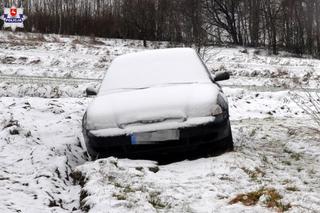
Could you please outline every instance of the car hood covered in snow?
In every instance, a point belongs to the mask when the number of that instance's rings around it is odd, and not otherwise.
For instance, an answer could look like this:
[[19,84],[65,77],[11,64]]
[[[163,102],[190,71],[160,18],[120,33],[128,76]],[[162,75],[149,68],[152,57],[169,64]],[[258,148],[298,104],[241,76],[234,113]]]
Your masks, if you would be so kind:
[[215,119],[211,115],[221,113],[221,108],[216,104],[219,88],[210,78],[209,72],[196,52],[190,48],[173,48],[171,49],[152,50],[136,53],[126,54],[115,59],[109,68],[101,86],[98,96],[89,107],[87,113],[87,118],[86,129],[96,136],[106,136],[128,134],[135,132],[141,132],[183,127],[209,122]]
[[86,128],[92,133],[97,136],[106,136],[128,134],[135,132],[151,131],[165,129],[184,127],[214,121],[212,115],[221,113],[221,109],[217,104],[217,96],[219,92],[218,86],[213,83],[196,83],[192,84],[172,85],[125,91],[109,94],[97,97],[89,107],[87,111],[87,124]]

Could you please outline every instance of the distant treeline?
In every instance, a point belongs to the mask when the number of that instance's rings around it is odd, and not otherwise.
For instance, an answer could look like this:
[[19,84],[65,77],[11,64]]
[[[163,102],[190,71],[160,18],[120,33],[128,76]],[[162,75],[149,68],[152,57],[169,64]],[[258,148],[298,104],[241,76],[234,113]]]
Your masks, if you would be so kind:
[[[279,48],[298,54],[308,54],[320,56],[320,0],[187,0],[22,0],[16,1],[16,4],[22,4],[28,17],[25,30],[44,33],[52,33],[82,35],[91,35],[103,37],[125,38],[147,40],[162,40],[199,45],[213,44],[222,45],[228,43],[253,47],[264,46],[268,47],[273,53],[277,53]],[[7,4],[13,1],[2,1]]]

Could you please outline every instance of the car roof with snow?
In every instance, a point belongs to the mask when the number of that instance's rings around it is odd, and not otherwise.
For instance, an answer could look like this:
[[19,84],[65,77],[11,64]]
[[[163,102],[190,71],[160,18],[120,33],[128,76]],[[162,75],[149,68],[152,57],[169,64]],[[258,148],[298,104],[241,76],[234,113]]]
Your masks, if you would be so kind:
[[155,86],[159,86],[172,84],[203,83],[211,83],[207,69],[194,49],[188,48],[172,48],[170,49],[151,50],[142,52],[126,54],[115,59],[108,70],[104,80],[100,89],[99,95],[103,95],[120,90],[141,89]]

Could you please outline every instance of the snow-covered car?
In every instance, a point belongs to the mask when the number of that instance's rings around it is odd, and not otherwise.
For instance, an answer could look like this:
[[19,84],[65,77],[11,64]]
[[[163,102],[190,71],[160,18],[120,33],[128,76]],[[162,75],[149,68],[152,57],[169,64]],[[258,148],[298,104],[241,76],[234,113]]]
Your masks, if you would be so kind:
[[[115,59],[108,70],[96,98],[89,106],[83,118],[83,132],[88,153],[92,158],[103,157],[114,155],[122,157],[127,157],[142,152],[147,154],[174,151],[193,151],[200,146],[209,145],[212,149],[233,150],[232,136],[229,119],[228,102],[220,87],[215,81],[229,79],[229,73],[221,73],[214,75],[210,73],[196,51],[190,48],[175,48],[173,49],[152,50],[136,53],[126,54]],[[87,90],[90,95],[94,94],[93,90]]]

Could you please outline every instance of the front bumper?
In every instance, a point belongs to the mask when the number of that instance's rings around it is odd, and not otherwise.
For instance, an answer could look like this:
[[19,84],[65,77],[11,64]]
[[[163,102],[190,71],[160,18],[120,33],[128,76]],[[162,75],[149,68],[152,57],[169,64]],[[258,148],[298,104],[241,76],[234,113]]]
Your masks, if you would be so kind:
[[132,140],[130,135],[115,136],[109,137],[97,137],[91,134],[88,130],[83,129],[83,132],[88,152],[92,158],[101,157],[115,156],[118,157],[132,157],[141,154],[144,156],[148,155],[152,156],[156,154],[161,154],[173,152],[185,152],[194,150],[199,147],[208,144],[220,146],[224,144],[226,139],[231,141],[227,141],[227,143],[232,144],[232,138],[229,119],[224,115],[215,117],[217,118],[212,122],[200,125],[178,129],[179,131],[179,140],[159,141],[155,141],[150,144],[145,144],[133,145]]

